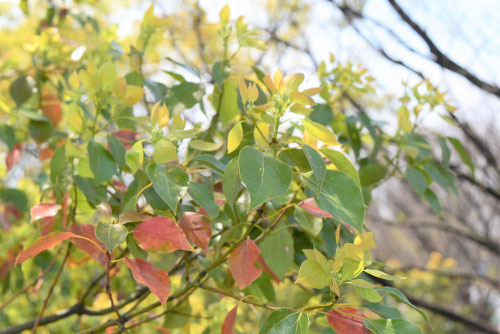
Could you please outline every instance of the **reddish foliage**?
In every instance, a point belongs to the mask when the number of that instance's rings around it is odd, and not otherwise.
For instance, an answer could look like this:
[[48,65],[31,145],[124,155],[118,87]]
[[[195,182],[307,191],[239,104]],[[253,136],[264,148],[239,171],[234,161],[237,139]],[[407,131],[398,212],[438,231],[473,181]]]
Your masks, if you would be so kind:
[[18,144],[13,147],[12,151],[8,152],[5,159],[7,170],[9,170],[19,161],[21,154],[22,148],[22,144]]
[[93,242],[86,240],[82,238],[71,238],[70,241],[74,243],[77,248],[87,253],[94,259],[104,265],[106,259],[103,252],[105,245],[96,238],[95,233],[95,226],[88,224],[80,224],[76,223],[69,226],[69,231],[70,231],[79,236],[92,240]]
[[48,203],[40,203],[31,208],[31,220],[32,222],[39,219],[47,217],[54,217],[61,208],[62,207],[58,204]]
[[300,208],[301,207],[311,214],[317,217],[324,218],[333,218],[331,214],[326,211],[320,209],[317,205],[314,198],[309,198],[297,204]]
[[208,247],[211,236],[211,227],[209,222],[207,218],[202,215],[198,213],[190,212],[185,212],[181,217],[179,221],[179,225],[185,234],[188,240],[192,243],[196,245],[208,253]]
[[259,277],[262,271],[262,268],[257,268],[254,264],[258,261],[260,254],[260,250],[253,240],[248,239],[243,242],[230,254],[229,261],[229,267],[234,278],[239,288],[244,289],[245,288]]
[[170,280],[168,274],[164,271],[156,268],[152,265],[140,259],[125,258],[124,260],[125,264],[129,267],[132,272],[134,279],[138,282],[148,287],[154,295],[155,294],[159,299],[161,303],[165,304],[170,293]]
[[134,230],[134,237],[137,241],[140,247],[146,250],[161,251],[168,252],[181,249],[182,250],[192,251],[193,249],[187,240],[181,228],[171,219],[164,217],[155,217],[144,221],[137,226]]
[[235,332],[235,325],[238,306],[237,304],[227,315],[223,323],[222,327],[221,334],[234,334]]
[[350,307],[341,307],[337,309],[329,311],[327,314],[327,318],[330,325],[338,334],[368,334],[372,333],[363,325],[363,319],[367,317],[360,311],[354,308]]
[[75,237],[75,234],[70,232],[62,232],[60,233],[53,233],[38,239],[30,246],[26,249],[20,252],[17,256],[15,261],[15,265],[22,263],[29,258],[33,257],[45,250],[52,248],[61,242],[71,237]]

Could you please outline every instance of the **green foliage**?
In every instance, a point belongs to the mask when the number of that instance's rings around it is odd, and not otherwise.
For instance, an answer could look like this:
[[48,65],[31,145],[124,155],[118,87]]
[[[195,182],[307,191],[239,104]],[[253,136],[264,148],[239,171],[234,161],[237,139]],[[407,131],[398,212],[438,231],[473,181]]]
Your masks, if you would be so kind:
[[[320,332],[329,326],[324,312],[336,310],[336,323],[347,321],[337,304],[348,304],[354,309],[372,310],[371,316],[355,324],[375,333],[421,333],[396,307],[389,306],[383,296],[390,296],[428,318],[396,288],[381,285],[379,280],[396,281],[402,279],[383,272],[383,265],[372,261],[371,250],[377,247],[364,217],[374,189],[393,176],[404,177],[438,214],[441,208],[434,190],[435,183],[448,192],[457,192],[449,167],[450,151],[444,138],[438,138],[442,151],[442,162],[432,155],[432,146],[419,134],[418,121],[422,108],[449,108],[442,94],[426,80],[424,85],[408,87],[395,114],[399,120],[397,129],[386,128],[363,112],[349,115],[337,107],[346,94],[369,96],[375,91],[365,70],[349,63],[321,62],[316,75],[321,87],[300,89],[305,77],[301,72],[284,76],[279,69],[272,75],[239,58],[240,49],[266,48],[257,31],[248,28],[242,18],[232,21],[228,7],[222,8],[219,24],[203,22],[210,29],[217,28],[212,37],[210,63],[188,65],[159,53],[168,39],[164,34],[173,18],[156,16],[152,5],[144,15],[137,40],[117,40],[112,27],[79,11],[77,1],[70,16],[49,16],[55,29],[28,29],[34,42],[26,47],[27,62],[9,63],[0,70],[14,73],[0,100],[10,110],[2,115],[8,122],[0,127],[9,170],[18,146],[34,145],[40,153],[41,168],[34,173],[27,173],[17,190],[1,185],[0,202],[14,231],[2,231],[2,250],[10,255],[1,258],[4,293],[13,296],[48,267],[47,277],[52,279],[69,310],[107,317],[81,317],[78,324],[67,322],[70,329],[100,331],[112,326],[158,326],[200,332],[220,331],[222,319],[205,320],[227,307],[216,294],[260,307],[249,332],[272,333],[299,333]],[[33,314],[9,304],[0,318],[2,328],[28,320]],[[456,138],[446,138],[473,173],[475,167],[461,143]],[[69,56],[78,51],[71,39],[76,32],[86,48],[80,58]],[[235,307],[224,323],[240,331]],[[168,80],[156,81],[164,60],[169,61]],[[164,325],[154,324],[155,318],[147,318],[151,312],[164,317]],[[211,120],[205,123],[193,118],[197,110]],[[90,35],[88,40],[71,26],[76,24]],[[52,264],[62,269],[63,275],[52,275]],[[75,227],[84,222],[90,231],[86,234]],[[41,312],[53,314],[61,302]],[[107,279],[104,290],[94,275]],[[157,70],[145,73],[145,63]],[[34,223],[27,221],[29,207]],[[51,207],[40,215],[36,209]],[[46,13],[57,8],[51,2]],[[137,282],[147,288],[134,289]],[[162,314],[157,307],[167,304]],[[27,2],[20,2],[27,14]],[[48,163],[42,152],[52,157]],[[45,282],[41,294],[47,296]],[[22,270],[14,265],[23,261]],[[193,76],[201,80],[186,81]]]

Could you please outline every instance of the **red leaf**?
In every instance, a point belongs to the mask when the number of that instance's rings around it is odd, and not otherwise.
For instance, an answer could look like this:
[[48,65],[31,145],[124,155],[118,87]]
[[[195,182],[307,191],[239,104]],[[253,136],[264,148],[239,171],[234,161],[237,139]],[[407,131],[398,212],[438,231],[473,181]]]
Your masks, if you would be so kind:
[[236,305],[227,315],[223,323],[222,327],[221,334],[234,334],[235,332],[235,326],[237,311],[238,305]]
[[122,129],[112,133],[112,135],[119,139],[123,145],[124,145],[127,150],[131,148],[131,143],[136,141],[138,133],[132,130],[128,129]]
[[202,249],[208,254],[208,247],[211,236],[211,227],[206,217],[198,213],[192,212],[184,212],[179,221],[179,225],[185,234],[188,240]]
[[43,236],[50,234],[54,229],[55,219],[55,217],[45,217],[41,219],[40,227],[41,229],[40,235]]
[[170,280],[168,274],[164,271],[156,268],[152,265],[140,259],[125,258],[124,260],[125,264],[129,267],[132,272],[134,279],[138,282],[148,287],[152,293],[156,295],[160,300],[161,304],[165,304],[170,293]]
[[267,273],[271,275],[273,279],[275,279],[277,283],[280,283],[280,279],[272,270],[267,264],[261,254],[259,254],[258,261],[261,266]]
[[134,230],[134,237],[137,241],[140,247],[146,250],[161,251],[168,252],[180,249],[182,250],[193,251],[193,249],[186,238],[180,227],[171,219],[164,217],[155,217],[144,221],[137,226]]
[[81,238],[71,238],[70,241],[74,243],[77,248],[87,253],[94,259],[104,265],[105,265],[105,257],[103,251],[105,249],[105,245],[96,238],[95,233],[95,226],[88,224],[83,224],[73,223],[69,228],[70,231],[79,236],[92,240],[94,242]]
[[314,198],[309,198],[297,204],[300,208],[301,207],[311,214],[317,217],[324,218],[333,218],[331,214],[319,208],[316,203]]
[[332,310],[327,313],[327,318],[330,325],[338,334],[370,334],[370,331],[364,326],[363,321],[366,317],[362,312],[354,308],[350,307],[342,307],[335,310]]
[[40,203],[31,208],[31,222],[35,221],[42,218],[49,217],[54,217],[61,208],[62,207],[58,204],[46,203]]
[[20,252],[17,256],[15,261],[15,265],[22,263],[29,258],[33,257],[45,250],[52,248],[61,242],[71,237],[77,236],[73,233],[69,232],[62,232],[60,233],[53,233],[38,239],[30,246],[26,249]]
[[18,161],[20,159],[22,146],[20,145],[22,144],[18,144],[13,147],[12,151],[7,153],[5,160],[7,170],[10,170]]
[[259,260],[260,250],[253,240],[248,239],[243,242],[230,254],[229,261],[229,267],[236,282],[240,289],[244,289],[245,288],[259,277],[263,269],[255,267],[254,263]]

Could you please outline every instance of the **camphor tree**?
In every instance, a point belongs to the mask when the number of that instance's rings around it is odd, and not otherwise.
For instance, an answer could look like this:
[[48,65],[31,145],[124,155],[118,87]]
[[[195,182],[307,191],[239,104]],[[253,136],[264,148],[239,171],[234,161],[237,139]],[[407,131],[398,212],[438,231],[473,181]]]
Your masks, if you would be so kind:
[[[435,159],[425,138],[419,134],[419,120],[429,112],[445,116],[455,109],[428,79],[413,87],[408,86],[396,112],[398,125],[388,128],[362,111],[348,115],[339,106],[344,100],[374,93],[373,80],[363,67],[330,59],[319,64],[316,78],[306,78],[300,73],[284,74],[276,67],[267,75],[253,56],[266,48],[261,31],[249,28],[243,18],[231,18],[229,7],[222,7],[219,23],[208,23],[203,15],[196,16],[191,31],[174,30],[182,16],[156,16],[153,5],[146,10],[136,38],[119,40],[114,28],[101,19],[108,9],[95,4],[93,17],[83,1],[68,8],[49,2],[44,6],[20,1],[27,18],[19,27],[0,31],[9,55],[2,50],[0,105],[3,122],[0,129],[6,164],[0,197],[2,207],[0,333],[36,332],[96,332],[290,333],[422,333],[420,328],[403,317],[413,310],[427,322],[427,317],[393,284],[405,278],[388,274],[385,265],[371,258],[370,252],[377,245],[364,220],[372,190],[393,176],[406,177],[417,192],[439,214],[439,199],[430,187],[433,182],[453,190],[454,182],[448,164],[449,152],[440,160]],[[456,138],[435,138],[450,144],[469,167],[474,168],[462,144]],[[185,49],[196,47],[202,54],[194,56]],[[175,58],[169,48],[190,56]],[[311,87],[302,82],[317,82]]]

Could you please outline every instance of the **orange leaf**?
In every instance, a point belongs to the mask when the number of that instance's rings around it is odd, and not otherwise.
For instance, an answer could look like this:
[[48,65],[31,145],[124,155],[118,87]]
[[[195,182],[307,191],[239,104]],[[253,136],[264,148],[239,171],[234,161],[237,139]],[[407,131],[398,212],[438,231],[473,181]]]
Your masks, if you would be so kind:
[[255,267],[254,263],[259,260],[260,250],[253,240],[248,239],[243,242],[230,254],[229,261],[229,267],[236,282],[240,289],[244,289],[245,288],[259,277],[263,269]]
[[146,250],[161,251],[168,252],[181,249],[182,250],[193,251],[193,249],[186,239],[186,237],[180,227],[171,219],[164,217],[156,217],[145,220],[134,229],[134,237],[137,241],[140,247]]
[[21,154],[22,146],[19,144],[18,144],[13,147],[12,151],[8,152],[5,158],[5,162],[7,169],[8,170],[9,170],[19,161]]
[[211,227],[206,217],[198,213],[192,212],[184,212],[179,221],[179,225],[185,234],[188,240],[202,249],[208,254],[208,246],[211,236]]
[[145,261],[138,259],[125,258],[124,260],[125,264],[129,267],[132,272],[134,279],[138,282],[148,287],[152,293],[156,295],[160,300],[161,304],[165,304],[170,293],[170,281],[168,273],[162,270],[156,268],[152,265]]
[[368,334],[371,332],[363,325],[363,319],[367,317],[360,311],[354,308],[350,307],[342,307],[335,310],[332,310],[327,313],[327,318],[330,325],[338,334]]
[[[95,226],[88,224],[83,224],[73,223],[69,228],[70,231],[79,236],[86,238],[87,239],[79,238],[71,238],[70,241],[74,243],[77,248],[87,253],[94,259],[104,265],[106,260],[104,254],[101,250],[105,249],[105,245],[96,238],[95,233]],[[92,240],[92,242],[86,239]]]
[[333,218],[331,214],[326,211],[320,209],[317,205],[314,198],[309,198],[297,204],[300,208],[301,207],[311,214],[317,217],[324,218]]
[[52,233],[46,236],[42,237],[38,239],[30,246],[26,249],[20,252],[17,257],[15,261],[15,265],[22,263],[29,258],[33,257],[45,250],[52,248],[61,242],[71,237],[77,236],[73,233],[69,232],[62,232],[60,233]]
[[221,334],[234,334],[235,332],[235,325],[238,306],[237,304],[227,315],[223,323],[222,327]]
[[42,218],[49,217],[54,217],[61,208],[62,207],[58,204],[46,203],[40,203],[31,208],[31,222],[35,221]]

